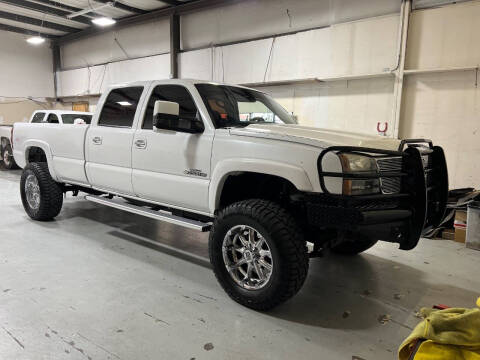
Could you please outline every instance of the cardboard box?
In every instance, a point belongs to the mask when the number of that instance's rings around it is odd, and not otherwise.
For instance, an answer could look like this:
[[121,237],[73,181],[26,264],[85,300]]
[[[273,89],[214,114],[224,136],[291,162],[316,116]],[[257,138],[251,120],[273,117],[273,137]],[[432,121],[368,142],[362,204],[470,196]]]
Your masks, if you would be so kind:
[[455,238],[455,230],[453,229],[444,229],[442,232],[442,239],[449,240],[454,240]]
[[463,210],[456,210],[455,215],[455,219],[454,223],[455,233],[454,239],[456,242],[465,243],[466,239],[467,216],[467,211]]
[[466,229],[456,228],[455,229],[455,234],[454,239],[456,242],[465,243],[466,241]]

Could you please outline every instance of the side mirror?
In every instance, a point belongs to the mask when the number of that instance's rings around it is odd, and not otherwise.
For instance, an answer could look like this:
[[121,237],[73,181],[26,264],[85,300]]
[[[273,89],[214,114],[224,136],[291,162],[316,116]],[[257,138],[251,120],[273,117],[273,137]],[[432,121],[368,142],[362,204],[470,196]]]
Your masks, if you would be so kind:
[[75,118],[73,122],[74,125],[85,125],[86,123],[84,119],[80,118]]
[[178,128],[179,118],[179,104],[174,102],[167,101],[157,100],[154,105],[153,118],[153,125],[154,129],[159,129],[172,130]]
[[191,120],[189,119],[181,119],[179,116],[179,104],[175,102],[157,100],[155,102],[153,114],[153,130],[158,131],[159,129],[193,133],[200,133],[204,131],[204,126],[202,121],[198,119]]

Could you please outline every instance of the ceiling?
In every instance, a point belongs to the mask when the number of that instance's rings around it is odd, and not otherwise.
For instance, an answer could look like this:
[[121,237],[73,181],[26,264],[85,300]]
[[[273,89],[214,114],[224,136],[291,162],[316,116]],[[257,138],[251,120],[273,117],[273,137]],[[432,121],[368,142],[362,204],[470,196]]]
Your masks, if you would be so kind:
[[[96,26],[91,21],[94,17],[103,16],[110,17],[117,20],[147,13],[157,10],[195,2],[197,0],[64,0],[60,1],[46,0],[0,0],[0,30],[6,30],[31,35],[39,35],[49,38],[59,38],[63,36],[79,32],[88,28]],[[68,15],[76,13],[84,10],[94,10],[69,19]]]

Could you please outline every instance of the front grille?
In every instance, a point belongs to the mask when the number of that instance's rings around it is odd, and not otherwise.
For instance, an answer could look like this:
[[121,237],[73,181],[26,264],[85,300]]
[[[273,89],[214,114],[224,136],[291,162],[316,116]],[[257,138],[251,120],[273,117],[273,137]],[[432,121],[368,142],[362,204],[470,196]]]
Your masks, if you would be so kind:
[[[402,157],[386,157],[384,158],[379,158],[376,160],[380,172],[401,172],[402,168]],[[382,193],[389,194],[400,193],[401,187],[401,177],[381,177],[380,180]]]

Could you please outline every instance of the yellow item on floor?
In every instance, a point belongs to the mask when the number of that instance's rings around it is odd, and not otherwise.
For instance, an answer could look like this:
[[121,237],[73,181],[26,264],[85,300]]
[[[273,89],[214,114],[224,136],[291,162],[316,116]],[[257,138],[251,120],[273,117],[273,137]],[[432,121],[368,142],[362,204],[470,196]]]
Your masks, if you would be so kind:
[[[402,344],[399,349],[399,360],[480,360],[480,309],[451,308],[443,310],[438,310],[423,308],[420,311],[424,319],[413,331],[409,336]],[[480,306],[480,298],[477,298],[477,306]]]

